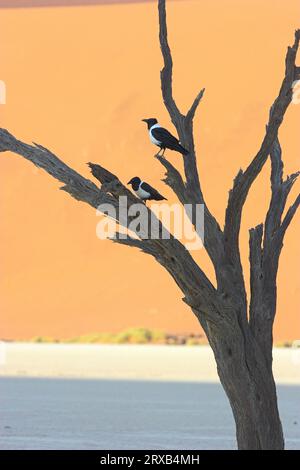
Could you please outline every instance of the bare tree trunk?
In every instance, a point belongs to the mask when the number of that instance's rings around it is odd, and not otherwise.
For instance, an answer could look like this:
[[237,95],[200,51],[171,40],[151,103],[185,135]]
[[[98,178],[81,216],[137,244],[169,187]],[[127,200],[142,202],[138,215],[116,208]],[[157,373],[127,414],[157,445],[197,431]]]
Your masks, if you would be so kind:
[[[222,325],[204,323],[199,317],[198,312],[194,311],[206,333],[215,357],[219,377],[230,403],[236,424],[236,436],[239,449],[284,449],[284,443],[283,432],[277,404],[276,388],[272,372],[268,367],[262,352],[251,332],[249,326],[240,324],[237,315],[229,315],[230,321],[223,321]],[[220,325],[222,332],[218,331]],[[228,311],[225,318],[228,319]],[[235,316],[236,320],[232,321]]]
[[[250,379],[250,393],[245,386],[232,390],[228,390],[228,380],[230,385],[233,381],[226,377],[226,382],[220,379],[230,401],[236,425],[236,436],[239,450],[284,450],[284,443],[283,432],[278,410],[275,383],[265,384],[269,386],[264,388],[258,385],[255,375]],[[246,375],[243,371],[240,379],[246,379]],[[245,380],[241,381],[245,385]],[[232,375],[231,379],[235,379]]]
[[[300,70],[295,64],[300,36],[300,31],[296,30],[294,45],[287,50],[284,79],[278,95],[272,107],[264,139],[257,153],[245,171],[239,170],[229,195],[223,231],[206,203],[198,174],[193,132],[193,118],[204,93],[204,89],[198,93],[186,115],[181,113],[173,98],[172,85],[172,58],[167,36],[165,0],[158,0],[159,14],[159,35],[164,64],[161,74],[161,84],[163,99],[171,119],[177,130],[181,143],[189,150],[189,154],[183,156],[185,180],[174,166],[162,156],[156,156],[166,170],[165,182],[175,192],[181,204],[204,204],[205,234],[204,245],[214,266],[217,284],[213,284],[183,245],[170,234],[170,239],[150,239],[147,232],[136,234],[137,238],[114,238],[113,242],[137,248],[150,255],[167,270],[184,294],[183,301],[187,303],[199,321],[213,350],[220,379],[230,402],[236,424],[238,449],[284,449],[283,433],[278,411],[276,389],[272,371],[272,329],[276,311],[276,280],[280,254],[285,233],[300,203],[299,195],[283,217],[289,193],[299,174],[295,173],[283,180],[283,165],[278,137],[278,130],[292,98],[293,82],[300,78]],[[126,225],[119,212],[119,196],[128,196],[128,209],[140,201],[121,182],[118,177],[99,165],[90,163],[91,172],[101,183],[100,188],[65,164],[49,150],[38,144],[29,145],[18,140],[6,130],[0,128],[0,152],[10,151],[22,156],[64,184],[62,189],[76,199],[96,208],[101,204],[111,204],[116,210],[116,220],[122,225]],[[239,246],[239,236],[242,212],[249,190],[270,155],[272,164],[271,179],[272,196],[265,222],[250,230],[249,252],[251,283],[251,294],[249,312]],[[156,217],[147,207],[147,218]],[[160,234],[165,229],[158,220]],[[191,219],[196,227],[193,213]]]
[[220,342],[216,345],[217,351],[213,347],[218,366],[219,377],[230,402],[236,424],[237,443],[239,449],[284,449],[283,433],[277,405],[276,389],[272,373],[267,372],[265,366],[259,362],[261,358],[257,357],[255,345],[249,343],[252,339],[236,334],[232,338],[234,342],[234,348],[228,345],[230,338],[226,338],[226,343]]

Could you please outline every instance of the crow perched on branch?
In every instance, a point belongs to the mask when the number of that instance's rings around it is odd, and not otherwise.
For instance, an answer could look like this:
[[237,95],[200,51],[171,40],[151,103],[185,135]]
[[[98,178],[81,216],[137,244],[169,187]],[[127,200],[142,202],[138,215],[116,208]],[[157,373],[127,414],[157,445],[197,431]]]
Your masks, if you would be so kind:
[[147,183],[143,181],[138,177],[134,177],[126,184],[131,184],[132,188],[139,198],[140,197],[143,201],[146,200],[166,200],[166,198],[161,195],[157,190],[152,187]]
[[168,149],[176,151],[186,156],[189,152],[180,144],[179,140],[175,137],[166,129],[160,126],[156,118],[150,118],[148,119],[143,119],[142,121],[147,123],[149,134],[150,140],[153,144],[158,146],[163,151],[162,155],[164,155],[165,150]]

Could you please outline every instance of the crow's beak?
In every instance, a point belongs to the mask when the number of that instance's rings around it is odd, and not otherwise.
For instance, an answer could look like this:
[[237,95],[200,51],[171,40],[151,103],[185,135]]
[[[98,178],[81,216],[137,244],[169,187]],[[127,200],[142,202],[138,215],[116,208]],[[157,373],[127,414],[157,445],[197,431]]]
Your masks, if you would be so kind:
[[149,119],[142,119],[142,122],[146,122],[147,124],[148,120]]
[[131,184],[132,180],[131,180],[126,184]]

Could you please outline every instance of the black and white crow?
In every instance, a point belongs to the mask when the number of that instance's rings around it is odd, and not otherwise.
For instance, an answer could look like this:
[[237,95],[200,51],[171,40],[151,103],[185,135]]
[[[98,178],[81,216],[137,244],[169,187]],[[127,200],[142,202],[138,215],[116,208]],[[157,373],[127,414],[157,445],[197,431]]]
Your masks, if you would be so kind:
[[149,133],[150,141],[154,144],[158,146],[163,151],[162,155],[164,155],[165,150],[168,149],[176,151],[186,156],[189,152],[180,144],[179,140],[175,137],[167,130],[159,125],[157,119],[153,118],[143,119],[142,121],[147,123]]
[[144,201],[145,200],[166,200],[166,198],[161,195],[158,191],[145,182],[141,181],[142,180],[138,177],[134,177],[126,184],[131,184],[132,188],[139,198],[140,198]]

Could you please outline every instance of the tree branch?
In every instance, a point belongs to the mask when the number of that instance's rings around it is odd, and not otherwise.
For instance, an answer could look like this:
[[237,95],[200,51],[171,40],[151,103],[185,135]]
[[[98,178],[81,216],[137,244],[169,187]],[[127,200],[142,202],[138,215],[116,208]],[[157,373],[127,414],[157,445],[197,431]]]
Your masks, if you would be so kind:
[[262,246],[263,228],[263,224],[261,224],[249,230],[249,250],[250,272],[250,290],[251,296],[249,309],[250,309],[249,321],[250,327],[253,331],[257,331],[257,323],[261,317],[260,313],[262,308],[263,274],[263,250]]
[[166,15],[165,0],[159,0],[158,4],[159,16],[159,39],[164,62],[164,66],[161,71],[161,75],[162,93],[164,102],[166,107],[175,126],[179,125],[179,121],[183,118],[177,106],[173,97],[172,82],[173,61],[170,49],[167,38],[167,26]]
[[296,199],[294,203],[291,205],[286,214],[279,229],[280,240],[281,238],[282,242],[286,231],[294,216],[299,206],[300,202],[300,194],[299,194]]
[[76,199],[87,203],[96,209],[102,203],[109,203],[115,205],[114,198],[98,189],[96,185],[89,180],[83,177],[59,159],[50,151],[44,147],[38,144],[30,145],[22,142],[18,140],[6,130],[0,128],[0,152],[11,151],[22,156],[33,163],[36,166],[44,170],[65,185],[62,189],[69,193]]
[[282,159],[282,152],[278,137],[278,135],[275,139],[271,148],[270,154],[271,160],[271,187],[274,188],[278,187],[282,182],[283,180],[283,169],[284,167]]
[[156,155],[156,157],[159,161],[165,168],[167,170],[165,174],[166,178],[163,180],[174,192],[182,204],[185,204],[186,200],[185,195],[185,185],[180,173],[167,159],[160,155]]
[[292,99],[292,86],[296,72],[295,60],[299,44],[300,34],[300,30],[295,31],[295,40],[293,46],[288,48],[286,59],[286,65],[285,76],[279,94],[272,107],[266,133],[261,146],[258,152],[248,167],[245,172],[240,171],[234,181],[233,187],[229,194],[228,205],[226,211],[224,231],[225,253],[229,263],[233,265],[238,274],[238,278],[241,280],[243,275],[239,249],[239,238],[242,210],[251,186],[254,181],[260,172],[270,153],[274,142],[277,136],[278,130],[288,106]]
[[[168,169],[167,182],[175,192],[180,201],[184,204],[204,204],[204,221],[206,233],[204,245],[213,262],[215,269],[220,259],[223,248],[222,241],[222,232],[218,223],[209,210],[203,196],[199,179],[194,145],[193,128],[193,118],[198,105],[204,93],[204,88],[196,97],[186,117],[181,113],[173,97],[172,82],[173,62],[170,48],[168,43],[165,0],[158,0],[159,22],[159,35],[160,45],[164,62],[164,67],[161,72],[161,86],[164,103],[169,113],[171,119],[176,128],[180,141],[189,150],[189,154],[183,157],[186,182],[183,187],[181,176],[179,179],[179,172],[170,164],[166,164],[164,160],[158,160]],[[220,277],[216,271],[216,278]],[[171,177],[175,182],[171,183]]]
[[195,113],[202,98],[204,94],[205,90],[205,88],[202,88],[194,100],[186,116],[186,123],[192,123],[193,119],[194,119]]
[[116,232],[115,237],[110,238],[111,241],[115,243],[131,247],[133,247],[137,248],[143,252],[147,254],[149,254],[155,257],[155,251],[149,242],[149,240],[142,240],[133,238],[128,236],[125,238],[120,238],[120,234]]
[[252,184],[260,172],[270,153],[273,143],[277,136],[278,130],[288,106],[292,99],[292,86],[295,76],[295,66],[296,54],[298,49],[300,36],[300,30],[295,31],[295,38],[294,45],[288,48],[286,59],[286,65],[285,76],[279,94],[272,107],[266,133],[261,146],[258,152],[244,173],[240,171],[238,177],[235,179],[233,188],[230,192],[226,214],[224,233],[229,242],[228,256],[230,256],[229,250],[233,252],[233,257],[239,258],[238,238],[240,227],[242,209],[244,205],[247,195]]
[[300,173],[295,173],[288,177],[283,182],[283,166],[281,147],[277,136],[273,143],[270,154],[271,160],[271,187],[272,193],[269,208],[266,217],[263,243],[262,245],[263,224],[250,231],[250,272],[251,296],[249,318],[250,328],[264,355],[267,367],[271,370],[272,364],[272,332],[273,324],[276,312],[276,305],[277,289],[276,282],[280,255],[283,244],[283,238],[286,230],[299,204],[299,200],[295,202],[287,213],[282,223],[281,222],[282,215],[286,205],[287,198],[294,183]]
[[[187,133],[191,130],[192,122],[186,129],[186,118],[180,111],[174,99],[172,84],[173,64],[171,52],[168,42],[167,35],[167,30],[166,9],[165,0],[158,0],[159,22],[159,38],[161,50],[164,62],[164,66],[161,72],[161,85],[163,100],[172,121],[176,128],[181,144],[189,149],[189,154],[184,157],[183,155],[187,190],[190,194],[189,196],[194,198],[196,197],[199,203],[203,203],[195,156],[194,151],[193,134]],[[195,200],[189,202],[196,202]]]
[[300,173],[297,172],[287,177],[285,181],[283,181],[283,170],[284,166],[283,164],[281,147],[277,136],[271,148],[270,156],[271,158],[271,186],[272,194],[270,203],[266,218],[265,224],[264,247],[264,251],[273,251],[272,243],[274,236],[280,227],[282,215],[285,207],[288,196],[296,180]]
[[[132,217],[128,216],[125,222],[120,216],[118,196],[127,196],[128,208],[137,203],[141,204],[141,200],[133,195],[120,181],[117,176],[97,164],[89,163],[92,173],[101,183],[100,189],[93,183],[79,174],[63,162],[49,150],[39,144],[29,145],[18,140],[6,130],[0,129],[0,152],[10,151],[22,156],[44,170],[56,179],[65,184],[61,189],[67,192],[76,199],[87,203],[94,208],[99,209],[99,204],[111,204],[116,210],[116,221],[127,228]],[[208,317],[215,316],[214,321],[218,323],[223,318],[221,300],[215,288],[184,246],[169,233],[169,238],[149,239],[147,231],[142,238],[135,239],[131,237],[123,238],[119,234],[112,240],[117,243],[138,248],[144,252],[152,255],[171,275],[184,294],[186,301],[195,308],[201,304],[201,312],[207,316],[202,322],[209,321]],[[146,207],[148,218],[148,226],[151,227],[151,220],[157,220],[159,227],[159,236],[163,232],[168,232],[150,209]]]
[[118,177],[103,167],[98,164],[94,164],[94,163],[89,162],[87,163],[90,169],[92,174],[101,184],[101,185],[113,182],[114,181],[119,181]]

